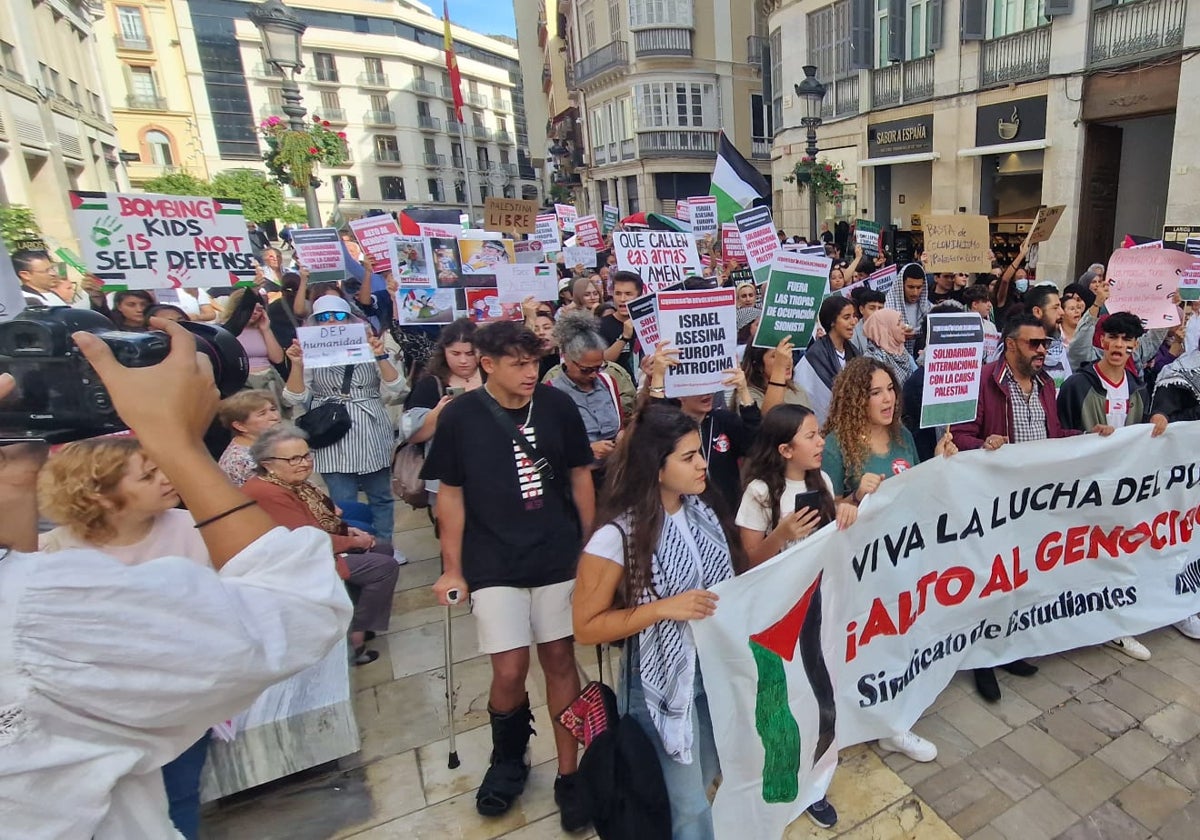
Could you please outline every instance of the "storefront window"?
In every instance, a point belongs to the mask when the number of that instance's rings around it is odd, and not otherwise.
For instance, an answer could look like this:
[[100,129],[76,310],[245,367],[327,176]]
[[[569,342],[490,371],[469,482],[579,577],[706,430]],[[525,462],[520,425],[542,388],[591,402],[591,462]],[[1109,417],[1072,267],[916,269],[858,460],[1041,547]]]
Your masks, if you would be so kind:
[[1044,20],[1045,0],[991,0],[988,6],[987,38],[996,38],[1026,30],[1037,26]]

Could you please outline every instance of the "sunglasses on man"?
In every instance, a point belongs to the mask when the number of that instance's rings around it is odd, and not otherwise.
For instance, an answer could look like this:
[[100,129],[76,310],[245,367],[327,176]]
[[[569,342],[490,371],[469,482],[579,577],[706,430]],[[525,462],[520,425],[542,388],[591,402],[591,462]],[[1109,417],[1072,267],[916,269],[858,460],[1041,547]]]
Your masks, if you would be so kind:
[[1027,344],[1032,349],[1049,349],[1053,341],[1054,340],[1048,337],[1046,338],[1021,338],[1017,340]]

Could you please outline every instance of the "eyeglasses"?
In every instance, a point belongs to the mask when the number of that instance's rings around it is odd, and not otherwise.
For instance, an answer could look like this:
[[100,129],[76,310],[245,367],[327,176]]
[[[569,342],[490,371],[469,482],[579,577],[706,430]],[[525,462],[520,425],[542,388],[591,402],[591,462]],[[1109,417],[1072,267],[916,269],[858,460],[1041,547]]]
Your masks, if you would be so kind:
[[291,467],[298,467],[313,461],[314,456],[311,451],[304,454],[288,457],[267,457],[262,460],[278,460],[287,462]]
[[319,322],[332,321],[336,321],[340,322],[349,320],[352,317],[350,313],[339,311],[320,312],[315,316],[315,320]]
[[1048,338],[1019,338],[1017,340],[1026,344],[1032,349],[1049,349],[1054,339],[1046,337]]
[[593,366],[587,366],[581,365],[577,362],[573,362],[581,374],[586,375],[591,375],[599,373],[603,369],[603,365]]

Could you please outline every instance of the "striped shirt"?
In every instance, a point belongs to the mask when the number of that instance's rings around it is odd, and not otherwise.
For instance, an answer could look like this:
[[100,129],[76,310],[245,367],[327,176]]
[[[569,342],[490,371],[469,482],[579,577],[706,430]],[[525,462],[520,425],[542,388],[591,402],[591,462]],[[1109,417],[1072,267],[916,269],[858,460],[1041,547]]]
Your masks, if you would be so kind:
[[[384,400],[399,400],[407,391],[403,375],[389,383],[381,380],[377,363],[355,365],[349,395],[346,403],[352,424],[349,433],[332,445],[314,450],[315,469],[322,474],[329,473],[369,474],[390,467],[396,440],[395,429],[384,405]],[[285,389],[282,394],[284,405],[301,406],[307,410],[340,397],[344,366],[304,370],[305,391],[298,396]]]

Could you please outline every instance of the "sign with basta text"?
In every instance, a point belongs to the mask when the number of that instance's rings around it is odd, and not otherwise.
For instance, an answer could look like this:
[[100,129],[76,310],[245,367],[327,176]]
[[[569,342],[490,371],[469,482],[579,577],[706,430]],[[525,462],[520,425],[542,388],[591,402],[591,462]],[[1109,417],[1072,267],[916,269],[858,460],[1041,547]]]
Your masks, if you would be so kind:
[[989,223],[987,217],[978,215],[929,215],[924,218],[923,230],[925,253],[927,257],[926,268],[929,273],[988,273],[991,269]]

